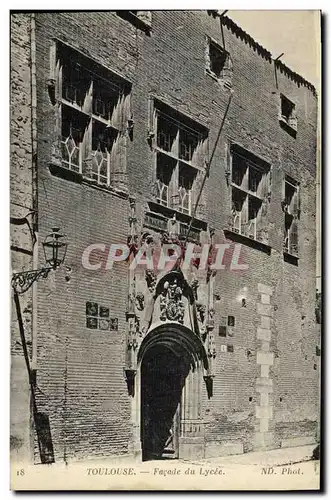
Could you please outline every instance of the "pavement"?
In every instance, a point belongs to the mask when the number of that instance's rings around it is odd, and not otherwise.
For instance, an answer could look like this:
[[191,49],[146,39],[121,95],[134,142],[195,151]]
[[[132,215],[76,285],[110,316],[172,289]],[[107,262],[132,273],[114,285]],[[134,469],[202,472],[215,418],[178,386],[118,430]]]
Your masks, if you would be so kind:
[[219,463],[223,465],[269,465],[277,466],[281,465],[294,464],[302,462],[312,461],[313,450],[316,448],[316,444],[307,445],[288,448],[283,448],[268,450],[249,452],[242,454],[213,457],[202,459],[187,459],[152,460],[147,462],[143,462],[137,458],[135,460],[128,456],[119,456],[98,458],[97,457],[75,461],[70,461],[70,463],[90,463],[102,465],[104,462],[116,464],[135,463],[136,465],[143,464],[150,466],[155,466],[161,463],[168,466],[178,464],[207,465]]
[[316,444],[287,448],[282,448],[264,451],[257,451],[236,455],[229,455],[221,457],[211,458],[195,461],[190,460],[189,462],[193,464],[208,464],[218,462],[224,465],[236,464],[237,465],[264,465],[277,466],[297,463],[311,461],[312,459],[313,450],[316,448]]

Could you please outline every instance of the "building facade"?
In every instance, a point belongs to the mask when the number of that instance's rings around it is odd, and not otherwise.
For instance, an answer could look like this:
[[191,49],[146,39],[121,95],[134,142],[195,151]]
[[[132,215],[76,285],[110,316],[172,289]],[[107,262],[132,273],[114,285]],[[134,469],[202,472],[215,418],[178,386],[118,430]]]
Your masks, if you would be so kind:
[[[207,457],[315,443],[319,419],[319,373],[320,339],[315,317],[316,245],[316,163],[317,95],[311,84],[277,60],[230,19],[213,11],[110,11],[104,12],[11,13],[11,166],[12,266],[15,271],[34,269],[43,264],[42,243],[52,228],[59,227],[67,237],[68,247],[64,264],[20,297],[25,339],[20,335],[15,304],[12,313],[12,451],[15,457],[27,457],[36,463],[61,462],[93,457],[134,456],[141,459]],[[197,253],[207,246],[226,245],[222,269],[213,269],[209,260],[204,268],[198,268],[203,256],[195,257],[187,270],[177,263],[170,269],[130,264],[141,247],[152,249],[168,243],[183,247],[193,242]],[[112,263],[112,245],[123,244],[131,250],[127,259]],[[29,376],[22,348],[25,342],[30,362]]]

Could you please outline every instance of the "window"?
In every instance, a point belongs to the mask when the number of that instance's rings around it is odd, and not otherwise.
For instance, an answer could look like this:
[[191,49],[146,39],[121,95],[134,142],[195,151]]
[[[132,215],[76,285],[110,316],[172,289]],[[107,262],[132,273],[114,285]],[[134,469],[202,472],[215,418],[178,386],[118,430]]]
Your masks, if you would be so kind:
[[206,72],[221,82],[228,86],[232,86],[232,63],[231,59],[230,54],[213,40],[207,36],[206,61]]
[[143,11],[128,10],[126,11],[117,11],[117,14],[122,18],[129,22],[134,26],[144,31],[148,36],[151,30],[152,20],[152,16],[151,11],[147,10]]
[[267,207],[270,200],[270,165],[250,153],[237,145],[232,145],[231,150],[231,174],[232,208],[232,231],[260,242],[268,244]]
[[145,23],[147,25],[151,26],[151,11],[131,11],[131,13],[137,17],[140,21]]
[[284,234],[283,249],[284,253],[294,256],[298,256],[298,220],[300,216],[300,207],[299,184],[288,176],[286,176],[284,182],[284,198],[282,202],[282,208],[285,215],[284,220]]
[[235,324],[235,317],[233,316],[228,316],[228,326],[233,326],[234,328]]
[[56,52],[55,67],[54,71],[57,84],[56,92],[58,109],[58,120],[61,137],[61,149],[62,167],[96,183],[105,186],[114,185],[118,187],[123,187],[126,168],[124,152],[128,127],[128,121],[131,117],[130,110],[130,85],[104,68],[89,60],[77,52],[58,43]]
[[297,118],[295,112],[295,104],[283,95],[281,93],[280,98],[280,124],[284,124],[295,132],[297,131]]
[[154,141],[156,181],[156,200],[159,204],[176,210],[187,215],[192,215],[198,182],[202,177],[204,170],[207,151],[207,132],[205,128],[161,103],[155,103],[153,113]]

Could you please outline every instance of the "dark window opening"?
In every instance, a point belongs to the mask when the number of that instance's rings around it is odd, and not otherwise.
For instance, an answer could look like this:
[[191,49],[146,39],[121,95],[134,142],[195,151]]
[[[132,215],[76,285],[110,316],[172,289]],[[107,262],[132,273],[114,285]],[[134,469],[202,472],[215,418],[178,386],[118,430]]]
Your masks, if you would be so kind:
[[251,165],[249,171],[249,191],[253,192],[254,193],[258,193],[260,184],[262,180],[263,176],[263,171],[257,168],[253,165]]
[[160,204],[176,210],[187,215],[191,215],[193,204],[193,196],[199,171],[203,169],[206,153],[207,131],[204,127],[162,103],[156,101],[153,117],[155,144],[154,150],[156,155],[156,201]]
[[195,152],[198,146],[199,141],[199,137],[189,132],[182,128],[179,133],[179,158],[188,161],[192,161]]
[[81,174],[82,164],[82,144],[88,123],[87,117],[77,111],[75,111],[63,104],[62,107],[62,126],[61,139],[62,161],[63,166],[68,169]]
[[286,175],[284,183],[284,199],[282,203],[282,207],[284,212],[284,233],[283,250],[284,252],[293,256],[298,256],[298,220],[300,216],[300,210],[299,187],[298,183]]
[[288,181],[285,181],[285,202],[287,206],[290,206],[293,198],[296,191],[296,186],[295,186]]
[[117,172],[117,167],[122,168],[122,152],[126,149],[117,147],[118,140],[124,145],[126,140],[125,135],[120,133],[125,125],[128,115],[131,85],[98,64],[72,49],[58,42],[56,46],[56,66],[58,86],[57,93],[59,104],[59,111],[58,118],[61,124],[61,141],[62,167],[105,186],[112,185],[111,172]]
[[179,203],[178,210],[189,215],[191,213],[192,205],[192,189],[196,174],[194,170],[186,165],[180,164],[179,167],[179,184],[178,188],[179,198]]
[[108,166],[110,162],[110,155],[115,141],[117,137],[117,131],[97,121],[93,120],[92,123],[92,150],[91,157],[92,161],[91,165],[92,171],[89,175],[100,184],[106,185],[110,183],[110,172]]
[[232,182],[238,186],[239,187],[243,187],[247,186],[247,168],[248,170],[247,162],[245,159],[238,155],[233,155],[233,160],[232,160],[234,168],[232,170]]
[[225,51],[220,47],[210,40],[209,45],[209,53],[210,65],[210,69],[217,77],[221,77],[222,71],[224,69],[226,61],[227,61],[228,53]]
[[176,126],[169,120],[165,117],[159,115],[157,125],[157,146],[165,151],[170,152],[172,151],[176,138],[178,130]]
[[232,191],[232,216],[233,214],[232,227],[233,231],[241,235],[243,225],[245,222],[245,210],[244,212],[246,199],[247,198],[245,193],[237,189],[233,188]]
[[235,325],[235,317],[233,316],[228,316],[228,326],[234,327]]
[[89,74],[78,64],[70,60],[64,62],[62,69],[62,98],[80,107],[83,107],[86,97],[88,94],[91,84],[91,78]]
[[175,160],[161,153],[157,153],[156,179],[156,199],[158,203],[165,206],[169,206],[170,202],[170,195],[169,188],[171,181],[172,177],[176,164]]
[[232,87],[232,83],[233,67],[231,57],[229,53],[222,47],[216,42],[207,36],[206,57],[206,72],[210,75],[217,79],[219,83],[222,83],[225,87],[230,88]]
[[270,168],[268,164],[256,158],[250,153],[235,145],[232,148],[231,165],[232,205],[232,231],[249,238],[264,243],[268,244],[268,233],[267,214],[268,202],[270,199]]
[[108,86],[103,82],[101,80],[95,79],[93,83],[92,106],[92,113],[108,121],[111,120],[112,115],[116,107],[119,103],[121,98],[121,94],[118,89],[112,88],[109,84]]
[[295,104],[283,95],[281,93],[280,100],[281,98],[280,113],[280,120],[281,124],[285,124],[288,132],[294,131],[292,135],[296,136],[297,126],[297,119],[295,111]]
[[284,197],[283,204],[283,208],[284,212],[294,216],[299,216],[299,186],[297,182],[292,179],[288,176],[286,176],[285,181]]
[[293,103],[288,99],[284,96],[282,94],[281,99],[281,111],[282,117],[283,117],[287,120],[291,117],[294,111],[295,107],[294,103]]
[[219,325],[219,336],[224,337],[228,336],[227,335],[227,330],[226,326],[222,325]]
[[135,10],[119,10],[121,11],[116,11],[117,15],[123,19],[129,22],[134,26],[139,29],[143,30],[148,35],[150,35],[152,24],[152,15],[151,11],[147,10],[143,11]]
[[248,200],[248,226],[246,231],[246,235],[250,238],[256,240],[257,238],[257,233],[258,219],[262,205],[262,200],[256,198],[249,195]]

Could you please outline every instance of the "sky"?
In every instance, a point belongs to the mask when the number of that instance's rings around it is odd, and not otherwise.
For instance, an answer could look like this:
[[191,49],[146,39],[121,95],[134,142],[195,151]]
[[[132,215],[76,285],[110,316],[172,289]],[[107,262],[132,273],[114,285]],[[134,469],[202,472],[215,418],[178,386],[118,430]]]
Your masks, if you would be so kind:
[[319,58],[320,51],[319,44],[319,11],[307,10],[282,10],[278,11],[254,10],[245,11],[233,10],[229,10],[226,14],[229,17],[253,38],[265,48],[271,52],[273,58],[278,57],[281,53],[285,54],[280,58],[289,68],[298,73],[318,88],[320,79]]

